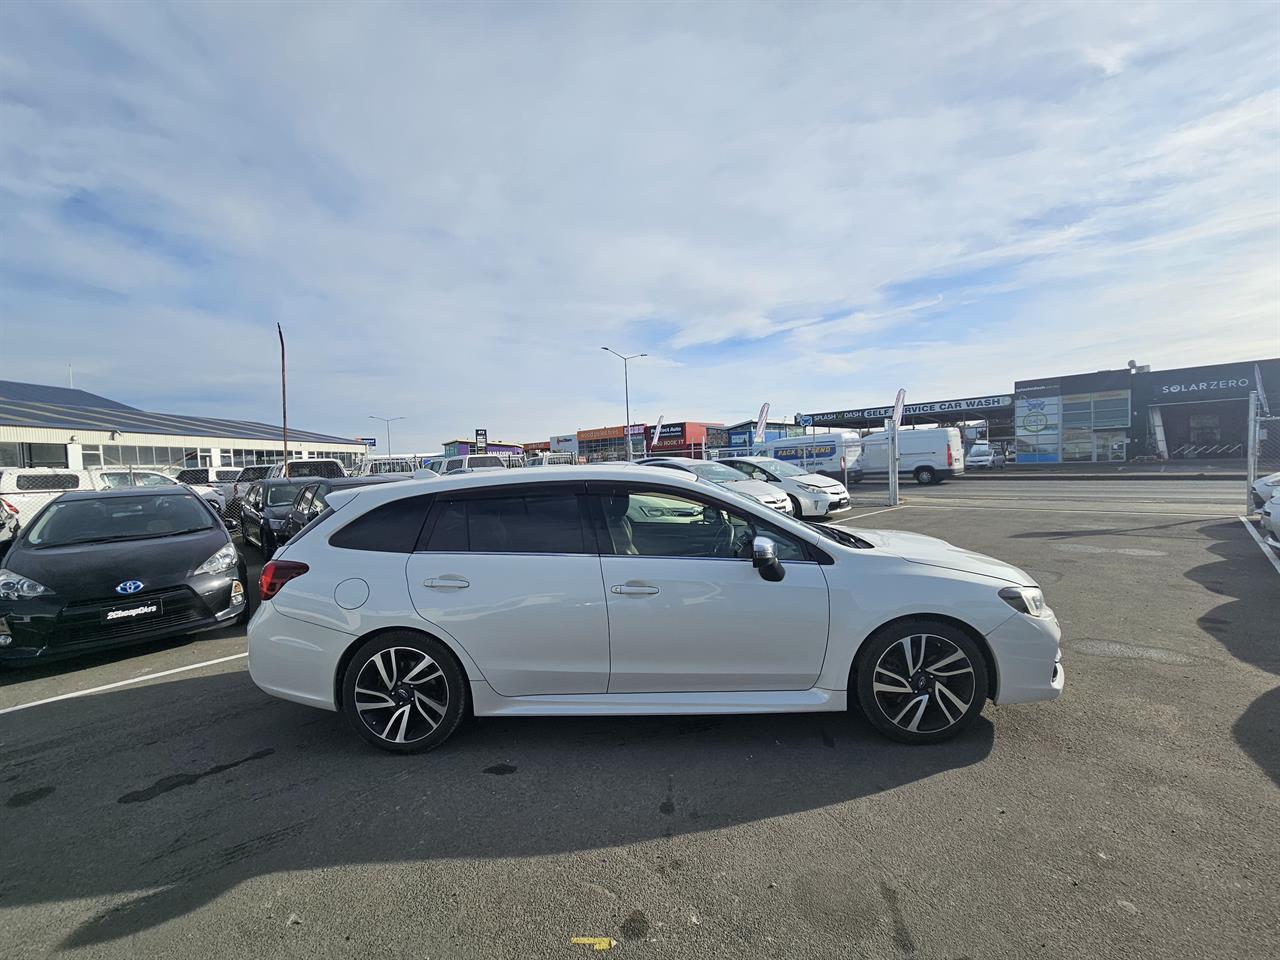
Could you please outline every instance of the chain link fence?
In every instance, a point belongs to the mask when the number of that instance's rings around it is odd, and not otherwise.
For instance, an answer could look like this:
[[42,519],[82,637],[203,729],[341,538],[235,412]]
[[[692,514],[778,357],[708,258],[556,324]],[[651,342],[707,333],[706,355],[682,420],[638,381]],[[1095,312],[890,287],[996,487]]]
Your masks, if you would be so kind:
[[1253,393],[1250,398],[1250,415],[1248,429],[1248,445],[1246,477],[1247,488],[1246,493],[1247,513],[1254,514],[1261,508],[1269,491],[1280,491],[1280,484],[1269,488],[1257,482],[1273,474],[1280,473],[1280,411],[1272,412],[1264,399]]

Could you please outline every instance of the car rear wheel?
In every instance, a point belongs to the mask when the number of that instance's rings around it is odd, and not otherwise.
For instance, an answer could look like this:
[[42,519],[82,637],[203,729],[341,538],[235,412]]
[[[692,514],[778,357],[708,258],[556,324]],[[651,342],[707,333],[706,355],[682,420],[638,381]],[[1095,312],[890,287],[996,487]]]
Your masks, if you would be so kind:
[[343,711],[362,738],[383,750],[400,753],[424,752],[440,745],[455,731],[466,711],[468,691],[462,671],[448,648],[435,639],[410,631],[394,631],[368,640],[350,660],[343,677]]
[[857,698],[868,721],[887,737],[907,743],[924,744],[939,742],[957,735],[977,718],[988,696],[989,683],[985,659],[975,642],[965,631],[949,623],[924,619],[903,622],[877,632],[864,644],[858,658],[856,681]]
[[923,466],[916,469],[914,476],[917,483],[923,485],[928,485],[937,482],[937,476],[935,471],[931,467]]

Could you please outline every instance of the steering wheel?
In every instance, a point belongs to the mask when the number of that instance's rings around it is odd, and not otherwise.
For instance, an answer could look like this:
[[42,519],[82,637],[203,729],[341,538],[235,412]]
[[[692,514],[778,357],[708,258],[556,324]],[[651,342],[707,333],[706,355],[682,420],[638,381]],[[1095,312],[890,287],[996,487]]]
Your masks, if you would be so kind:
[[[747,527],[741,534],[731,540],[729,546],[731,558],[752,558],[752,544],[756,533],[751,527]],[[726,525],[731,532],[732,526]]]

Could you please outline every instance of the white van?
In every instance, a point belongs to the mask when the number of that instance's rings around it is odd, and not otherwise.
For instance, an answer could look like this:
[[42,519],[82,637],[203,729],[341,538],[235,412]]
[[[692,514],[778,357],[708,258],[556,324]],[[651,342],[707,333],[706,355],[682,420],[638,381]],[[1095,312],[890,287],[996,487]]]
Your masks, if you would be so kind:
[[807,472],[819,474],[846,484],[862,481],[864,474],[862,443],[857,433],[844,431],[778,439],[766,442],[753,448],[751,454],[775,459],[796,465]]
[[[963,441],[959,429],[951,427],[898,430],[899,475],[911,475],[919,484],[935,484],[964,473]],[[888,435],[883,430],[862,437],[862,464],[866,477],[888,477]]]

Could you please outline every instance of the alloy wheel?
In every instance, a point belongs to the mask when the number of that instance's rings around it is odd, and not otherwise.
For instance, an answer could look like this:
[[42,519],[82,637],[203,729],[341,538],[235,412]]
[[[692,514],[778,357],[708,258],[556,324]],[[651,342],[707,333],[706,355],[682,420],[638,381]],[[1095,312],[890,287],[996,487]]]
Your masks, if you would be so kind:
[[872,689],[876,704],[889,721],[903,730],[913,733],[935,733],[948,729],[965,716],[974,700],[975,682],[973,666],[965,652],[951,640],[932,634],[915,634],[898,639],[884,651],[875,664]]
[[354,705],[363,724],[379,738],[390,743],[413,743],[429,737],[443,721],[449,705],[450,691],[443,672],[435,660],[423,651],[410,647],[391,647],[374,653],[364,664],[357,675],[354,693]]

